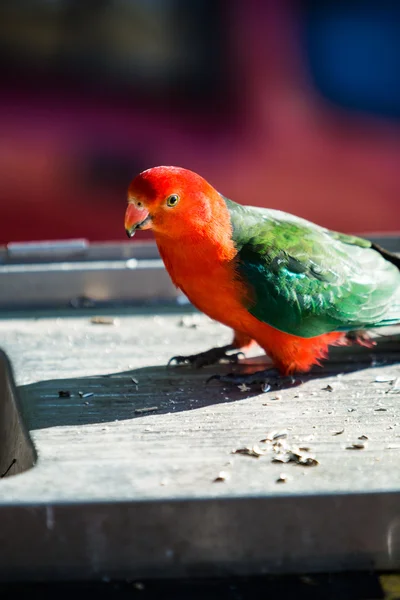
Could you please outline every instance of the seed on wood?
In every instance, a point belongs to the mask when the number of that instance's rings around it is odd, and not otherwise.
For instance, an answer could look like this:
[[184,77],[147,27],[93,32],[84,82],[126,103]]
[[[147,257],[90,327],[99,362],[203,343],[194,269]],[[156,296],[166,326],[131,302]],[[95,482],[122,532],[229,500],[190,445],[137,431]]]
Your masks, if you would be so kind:
[[365,449],[365,444],[356,442],[346,447],[346,449],[351,450],[358,450]]
[[223,482],[228,480],[229,478],[229,474],[223,471],[221,471],[218,475],[213,481],[214,482]]
[[251,390],[251,388],[244,383],[242,383],[237,386],[240,391],[242,392],[246,392]]
[[237,449],[232,451],[232,454],[240,454],[253,457],[259,458],[259,457],[264,455],[266,452],[261,450],[258,446],[255,445],[251,447],[245,447]]
[[340,435],[344,433],[344,428],[341,428],[343,429],[333,432],[332,435],[335,436]]
[[300,465],[305,466],[315,466],[319,464],[319,462],[312,454],[308,454],[308,450],[297,448],[290,448],[280,447],[274,446],[275,455],[272,459],[272,462],[286,463],[293,462]]
[[287,453],[278,453],[272,458],[272,462],[277,463],[289,463],[291,460],[290,455]]
[[316,458],[310,455],[305,455],[307,456],[301,455],[295,455],[295,462],[300,465],[307,466],[316,466],[320,463],[319,462]]
[[159,408],[158,406],[154,406],[152,407],[148,407],[138,408],[133,411],[137,414],[141,414],[149,412],[153,412],[159,410]]
[[111,325],[115,325],[117,320],[111,317],[99,316],[95,316],[90,319],[91,324]]
[[268,433],[265,438],[259,441],[263,443],[267,442],[270,442],[281,439],[287,438],[289,432],[285,431],[273,431],[269,433]]
[[393,382],[394,378],[386,375],[380,375],[375,377],[375,382],[380,383],[389,383]]

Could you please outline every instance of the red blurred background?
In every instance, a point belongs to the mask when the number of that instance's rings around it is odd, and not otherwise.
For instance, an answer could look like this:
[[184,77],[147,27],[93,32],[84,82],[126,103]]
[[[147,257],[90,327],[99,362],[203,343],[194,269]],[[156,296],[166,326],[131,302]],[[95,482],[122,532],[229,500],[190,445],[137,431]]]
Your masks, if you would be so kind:
[[159,164],[179,165],[199,172],[225,195],[243,203],[268,206],[301,215],[333,229],[356,232],[400,231],[400,3],[383,0],[318,0],[239,0],[232,2],[217,0],[15,0],[0,5],[0,59],[3,74],[0,101],[0,242],[85,237],[90,240],[125,240],[123,221],[127,185],[138,171]]

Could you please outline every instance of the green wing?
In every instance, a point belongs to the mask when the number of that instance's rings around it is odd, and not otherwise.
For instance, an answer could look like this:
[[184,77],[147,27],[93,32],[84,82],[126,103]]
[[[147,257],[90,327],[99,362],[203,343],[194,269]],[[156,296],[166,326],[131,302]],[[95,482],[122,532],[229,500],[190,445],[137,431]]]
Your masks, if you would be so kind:
[[307,221],[280,211],[242,206],[225,199],[231,216],[232,236],[238,252],[236,268],[238,276],[246,284],[251,300],[243,299],[250,313],[260,320],[282,331],[303,337],[311,337],[333,331],[342,331],[383,326],[400,321],[400,270],[373,248],[370,241],[330,231]]

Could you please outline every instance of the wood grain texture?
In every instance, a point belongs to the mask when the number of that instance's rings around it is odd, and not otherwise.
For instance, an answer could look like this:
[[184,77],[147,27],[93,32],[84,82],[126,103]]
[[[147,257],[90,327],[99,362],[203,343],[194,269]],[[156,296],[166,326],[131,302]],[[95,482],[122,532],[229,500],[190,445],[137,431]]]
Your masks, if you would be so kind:
[[[400,341],[396,329],[385,331],[393,337],[386,338],[371,352],[359,348],[335,349],[326,369],[317,369],[298,386],[261,394],[257,387],[244,391],[215,382],[204,384],[210,374],[229,371],[232,367],[220,366],[194,371],[186,367],[165,368],[165,364],[172,354],[188,354],[230,341],[230,331],[199,314],[142,311],[135,314],[116,315],[115,325],[93,324],[88,314],[80,312],[61,317],[5,319],[0,322],[1,345],[11,359],[23,405],[23,413],[38,453],[38,463],[30,471],[0,481],[0,502],[46,502],[92,500],[185,498],[289,495],[400,489],[400,364]],[[286,430],[288,445],[307,446],[321,464],[313,467],[274,463],[272,450],[258,458],[231,453],[235,449],[256,444],[260,447],[268,432]],[[365,435],[364,449],[346,449]],[[276,483],[281,473],[286,475],[286,482]],[[68,391],[71,397],[59,397],[59,391]],[[214,482],[222,470],[222,481]]]

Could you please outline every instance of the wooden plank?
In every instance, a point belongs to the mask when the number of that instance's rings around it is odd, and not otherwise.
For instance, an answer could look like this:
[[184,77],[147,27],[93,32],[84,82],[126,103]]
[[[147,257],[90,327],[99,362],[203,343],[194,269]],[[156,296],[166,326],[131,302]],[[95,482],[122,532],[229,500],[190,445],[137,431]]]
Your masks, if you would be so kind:
[[[305,377],[302,386],[263,393],[256,387],[247,391],[224,386],[217,382],[205,384],[209,374],[231,370],[225,366],[194,370],[184,367],[165,369],[166,360],[175,352],[189,353],[226,342],[230,335],[225,328],[200,315],[190,318],[177,315],[149,315],[117,317],[114,325],[93,324],[89,318],[76,318],[3,321],[0,325],[3,346],[13,362],[23,401],[24,415],[39,455],[34,477],[10,479],[2,487],[2,498],[15,498],[15,494],[26,494],[35,499],[113,497],[181,497],[235,494],[282,494],[299,493],[391,489],[400,485],[400,472],[396,467],[400,454],[400,391],[392,385],[400,376],[399,364],[389,364],[398,359],[399,344],[397,339],[389,340],[385,354],[374,350],[371,363],[371,353],[361,349],[336,349],[327,368],[337,370],[339,375]],[[271,445],[260,443],[270,431],[286,431],[288,444],[310,447],[320,464],[314,467],[275,463]],[[236,449],[255,444],[270,451],[258,459],[230,453]],[[284,484],[275,483],[282,471],[288,478]],[[348,450],[349,445],[364,443],[365,449]],[[226,480],[213,483],[221,471],[226,472]],[[47,488],[42,484],[46,478],[52,478],[52,486]],[[58,397],[62,389],[71,393],[69,398]],[[56,476],[62,462],[64,475]],[[100,482],[108,480],[106,489]]]
[[[196,313],[150,312],[116,315],[110,324],[95,324],[83,310],[63,317],[11,318],[0,322],[1,344],[13,363],[24,415],[39,458],[33,470],[0,481],[0,509],[4,526],[0,538],[0,566],[0,578],[16,573],[25,577],[75,577],[168,575],[270,572],[369,568],[372,559],[377,567],[392,568],[398,559],[398,495],[393,495],[400,487],[399,335],[390,329],[373,352],[361,348],[335,349],[325,370],[317,370],[299,385],[263,393],[256,387],[249,390],[205,382],[210,373],[230,371],[229,365],[196,370],[185,367],[166,369],[165,364],[172,354],[188,354],[226,343],[231,335],[225,328]],[[270,432],[285,432],[288,449],[306,446],[319,463],[315,466],[275,463],[272,443],[261,442]],[[235,450],[255,445],[266,452],[257,457],[231,453]],[[355,443],[365,445],[359,449],[347,449]]]

